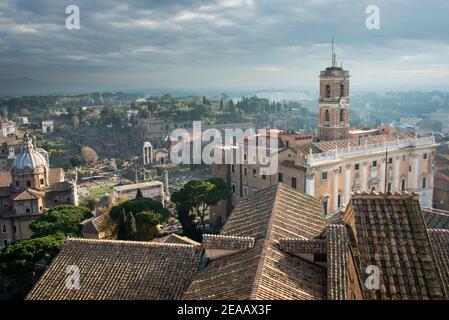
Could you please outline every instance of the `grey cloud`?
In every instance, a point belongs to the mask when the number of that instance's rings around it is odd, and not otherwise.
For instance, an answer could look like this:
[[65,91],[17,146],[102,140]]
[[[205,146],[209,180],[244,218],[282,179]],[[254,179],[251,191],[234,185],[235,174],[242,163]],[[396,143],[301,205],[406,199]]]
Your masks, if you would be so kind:
[[[423,84],[436,83],[449,83],[448,72],[435,72],[436,66],[445,66],[448,58],[449,22],[446,18],[449,8],[447,1],[387,0],[376,1],[381,9],[381,30],[371,32],[365,28],[365,7],[373,1],[323,0],[295,1],[291,0],[145,1],[141,0],[96,2],[84,0],[70,1],[48,0],[29,1],[21,0],[6,0],[0,4],[0,77],[20,77],[43,78],[61,82],[74,83],[79,82],[119,84],[125,82],[139,87],[157,85],[217,85],[252,86],[262,85],[277,86],[315,86],[318,72],[330,62],[330,36],[335,35],[338,56],[354,74],[354,80],[364,85],[412,81],[418,83],[425,78]],[[81,29],[70,31],[65,28],[65,7],[70,4],[79,5],[81,12]],[[407,71],[417,77],[406,79]]]

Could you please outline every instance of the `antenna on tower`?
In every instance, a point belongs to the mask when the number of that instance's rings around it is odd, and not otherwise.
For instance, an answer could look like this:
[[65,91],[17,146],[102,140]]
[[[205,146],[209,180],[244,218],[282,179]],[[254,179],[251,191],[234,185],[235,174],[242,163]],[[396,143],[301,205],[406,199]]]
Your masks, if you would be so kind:
[[332,35],[332,67],[336,67],[337,65],[336,59],[336,55],[334,49],[334,38]]

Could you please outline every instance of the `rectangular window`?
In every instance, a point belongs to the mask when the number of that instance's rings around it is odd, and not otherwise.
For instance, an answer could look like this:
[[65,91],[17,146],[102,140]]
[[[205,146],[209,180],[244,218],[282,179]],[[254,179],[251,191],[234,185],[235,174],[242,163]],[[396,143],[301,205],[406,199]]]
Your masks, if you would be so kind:
[[278,182],[283,182],[283,173],[282,172],[278,172]]
[[296,189],[297,185],[297,181],[296,177],[292,177],[291,180],[291,187],[295,189]]
[[392,186],[391,182],[388,182],[387,187],[387,192],[391,192],[391,188]]
[[7,231],[6,226],[4,223],[2,226],[2,232],[5,233],[6,233],[6,229]]
[[27,181],[26,184],[29,189],[31,186],[31,181]]
[[327,215],[328,205],[328,200],[326,199],[324,200],[323,201],[323,207],[324,215]]
[[40,179],[40,184],[43,185],[44,183],[44,179]]
[[391,156],[388,160],[388,163],[391,164],[393,163],[393,159]]
[[262,176],[263,181],[264,180],[266,180],[266,175],[264,173]]
[[402,161],[406,161],[407,159],[406,155],[403,155],[402,157]]
[[341,206],[341,196],[342,195],[338,194],[338,208],[342,207]]
[[372,166],[375,167],[377,167],[377,161],[376,160],[372,162]]
[[322,173],[321,171],[321,179],[322,181],[326,181],[328,178],[328,173],[327,171],[323,171]]
[[234,173],[235,171],[235,165],[231,165],[231,172]]
[[428,159],[428,154],[426,153],[423,154],[423,158],[424,160]]
[[26,210],[26,213],[30,213],[31,211],[31,209],[30,208],[26,208],[25,212]]
[[247,173],[247,169],[248,168],[244,167],[244,174],[246,177]]
[[257,173],[257,170],[255,169],[253,169],[253,177],[256,177]]
[[406,191],[406,181],[404,178],[401,183],[401,191]]
[[326,97],[329,98],[331,97],[331,94],[330,85],[326,85],[325,89],[326,91]]
[[17,232],[17,228],[15,224],[13,227],[13,233],[16,234]]
[[248,194],[248,188],[249,187],[245,186],[243,188],[243,196],[247,196]]
[[357,165],[356,163],[354,167],[355,171],[359,171],[360,169],[360,165],[358,162]]
[[244,157],[245,162],[247,159],[247,154],[245,152]]
[[8,239],[4,239],[3,241],[3,245],[6,246],[9,242],[9,240]]
[[426,187],[426,177],[423,177],[422,180],[422,189],[425,189]]
[[236,185],[234,184],[232,184],[232,193],[236,193]]

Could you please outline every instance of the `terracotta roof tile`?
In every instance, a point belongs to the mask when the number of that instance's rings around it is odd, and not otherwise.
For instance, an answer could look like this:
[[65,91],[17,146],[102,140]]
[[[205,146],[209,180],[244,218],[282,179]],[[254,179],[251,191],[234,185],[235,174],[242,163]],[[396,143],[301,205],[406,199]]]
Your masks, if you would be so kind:
[[235,254],[210,261],[203,270],[195,276],[184,297],[186,299],[324,299],[326,295],[326,270],[322,267],[287,253],[279,249],[279,241],[284,238],[293,237],[307,239],[318,235],[323,230],[325,223],[320,201],[312,197],[300,193],[283,184],[261,190],[241,200],[229,218],[222,231],[223,236],[251,237],[255,239],[254,247]]
[[202,242],[202,247],[206,249],[251,249],[254,245],[254,238],[250,237],[230,236],[222,235],[218,235],[204,234]]
[[340,224],[332,224],[327,226],[326,234],[327,256],[327,298],[330,300],[343,300],[347,298],[348,264],[349,252],[347,231],[345,226]]
[[286,252],[291,253],[316,253],[325,254],[327,251],[326,240],[322,239],[308,239],[288,238],[280,239],[279,244],[280,249]]
[[425,224],[418,200],[416,195],[401,194],[389,195],[359,195],[355,194],[350,203],[353,209],[355,224],[354,237],[351,241],[351,247],[354,254],[359,274],[363,277],[362,282],[368,276],[364,271],[370,264],[379,267],[380,273],[380,290],[369,290],[363,285],[363,292],[365,299],[440,299],[445,296]]
[[[192,245],[126,241],[74,239],[69,239],[60,252],[28,295],[26,299],[35,300],[79,300],[93,300],[162,299],[179,299],[190,282],[191,278],[197,270],[202,252],[201,247]],[[80,273],[80,288],[76,290],[66,288],[66,268],[71,265],[78,266]]]
[[449,295],[449,230],[437,229],[428,229],[428,233],[430,238],[435,256],[436,262],[438,266],[442,280],[443,280],[446,296],[447,298]]
[[16,201],[33,200],[42,198],[45,194],[45,192],[39,191],[34,189],[28,188],[13,198],[13,201]]
[[152,242],[168,243],[187,244],[200,246],[201,244],[185,236],[180,236],[176,234],[169,234],[169,235],[162,237],[154,239]]
[[447,211],[440,210],[429,208],[421,208],[426,224],[428,228],[441,229],[449,229],[449,212]]

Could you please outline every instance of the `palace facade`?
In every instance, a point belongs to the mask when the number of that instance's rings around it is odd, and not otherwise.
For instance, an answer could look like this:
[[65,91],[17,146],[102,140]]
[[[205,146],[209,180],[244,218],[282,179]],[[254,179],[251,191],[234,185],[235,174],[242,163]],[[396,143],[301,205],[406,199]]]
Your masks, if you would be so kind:
[[[412,133],[396,133],[394,128],[382,126],[372,129],[350,129],[349,116],[350,104],[349,91],[350,87],[349,72],[338,66],[333,54],[332,66],[320,72],[319,120],[316,137],[310,137],[288,130],[271,130],[267,137],[276,132],[278,139],[278,172],[272,175],[260,175],[261,166],[257,164],[250,164],[245,161],[241,164],[215,164],[212,168],[212,175],[223,179],[232,187],[233,197],[227,201],[223,201],[213,208],[211,215],[211,223],[219,227],[226,221],[229,214],[241,199],[257,191],[282,182],[299,191],[320,199],[323,205],[324,213],[328,215],[344,210],[353,192],[392,192],[405,191],[419,193],[421,206],[432,207],[433,181],[433,159],[437,145],[433,136],[420,137]],[[248,149],[247,139],[244,143],[238,144],[233,149],[246,153]]]

